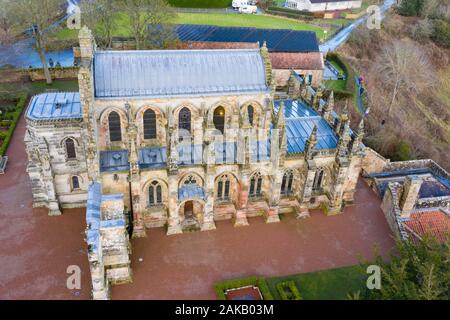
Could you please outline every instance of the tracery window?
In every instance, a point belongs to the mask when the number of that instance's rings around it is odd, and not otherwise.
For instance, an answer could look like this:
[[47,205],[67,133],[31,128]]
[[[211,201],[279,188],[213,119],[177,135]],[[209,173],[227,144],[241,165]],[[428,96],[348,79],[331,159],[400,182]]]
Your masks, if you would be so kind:
[[157,137],[156,130],[156,115],[154,111],[150,109],[149,109],[144,112],[143,117],[143,119],[144,139],[154,139]]
[[190,175],[184,180],[184,184],[187,185],[197,184],[197,180],[195,176],[191,175]]
[[158,181],[154,181],[150,184],[149,189],[149,205],[151,206],[158,205],[162,203],[162,188],[159,182]]
[[248,118],[249,124],[253,126],[254,118],[254,109],[252,105],[249,105],[247,108]]
[[261,174],[258,172],[251,176],[250,183],[249,196],[252,197],[256,197],[261,196],[262,180]]
[[314,179],[313,186],[313,190],[316,191],[320,191],[322,188],[323,179],[324,175],[324,171],[323,169],[319,169],[321,170],[317,171]]
[[71,160],[72,159],[76,159],[76,154],[75,143],[73,139],[71,138],[69,138],[65,140],[66,155],[67,159]]
[[225,119],[225,110],[221,105],[214,110],[213,119],[213,121],[215,128],[221,132],[222,134],[224,133]]
[[72,176],[71,180],[72,186],[72,190],[76,190],[80,189],[79,178],[76,176]]
[[286,195],[288,195],[292,193],[293,192],[292,188],[293,182],[293,172],[290,170],[288,170],[288,171],[284,173],[282,181],[281,190],[281,194]]
[[184,107],[180,110],[179,115],[179,124],[178,124],[180,131],[180,135],[184,134],[183,133],[182,131],[185,130],[189,132],[190,134],[191,130],[191,111],[186,107]]
[[122,141],[121,128],[120,115],[119,117],[118,113],[113,111],[109,114],[108,118],[109,130],[110,140],[111,142],[118,141]]
[[217,199],[223,201],[229,200],[230,194],[230,178],[229,176],[225,174],[220,177],[217,182]]

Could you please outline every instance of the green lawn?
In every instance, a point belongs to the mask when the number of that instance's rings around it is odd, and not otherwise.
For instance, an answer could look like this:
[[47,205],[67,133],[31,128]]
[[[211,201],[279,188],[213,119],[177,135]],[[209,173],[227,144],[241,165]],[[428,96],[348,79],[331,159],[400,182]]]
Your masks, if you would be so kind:
[[359,290],[362,294],[366,287],[366,282],[367,276],[359,266],[355,266],[333,269],[310,273],[305,273],[283,277],[266,278],[266,280],[270,290],[272,292],[274,299],[281,299],[276,288],[276,284],[283,281],[293,280],[299,290],[301,297],[306,300],[323,300],[327,299],[338,300],[348,299],[347,294],[355,293]]
[[[319,39],[322,39],[324,35],[324,29],[320,27],[308,24],[300,21],[296,21],[281,17],[276,17],[261,15],[229,14],[203,13],[178,13],[176,17],[170,21],[170,23],[177,24],[197,24],[222,26],[243,27],[269,28],[274,29],[281,29],[304,30],[316,32]],[[114,32],[114,36],[131,36],[127,27],[129,25],[127,17],[120,12],[117,16],[117,26]],[[57,32],[56,37],[59,40],[77,39],[77,30],[62,29]]]
[[179,13],[177,18],[173,19],[171,23],[182,24],[208,24],[222,26],[249,27],[264,28],[281,29],[304,30],[315,31],[319,37],[323,35],[323,29],[306,23],[285,18],[261,15],[231,14],[210,14],[188,13]]
[[34,95],[43,92],[47,90],[70,91],[78,91],[78,80],[55,80],[51,85],[47,85],[45,81],[28,82],[23,84],[17,85],[19,84],[4,83],[0,84],[0,93],[18,93],[22,92],[30,95]]
[[341,90],[341,91],[346,89],[346,80],[326,80],[325,83],[326,87],[335,91],[337,90]]

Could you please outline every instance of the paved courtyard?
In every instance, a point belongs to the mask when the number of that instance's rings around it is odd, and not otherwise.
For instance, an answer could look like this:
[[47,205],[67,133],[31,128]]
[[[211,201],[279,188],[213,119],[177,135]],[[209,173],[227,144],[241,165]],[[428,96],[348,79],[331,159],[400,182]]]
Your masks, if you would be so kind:
[[[357,264],[360,255],[370,259],[374,243],[378,243],[383,254],[395,245],[388,226],[379,207],[380,201],[364,182],[359,180],[355,204],[347,208],[342,215],[327,217],[315,210],[310,219],[298,221],[291,215],[284,216],[279,224],[265,224],[262,218],[251,218],[249,227],[233,228],[230,221],[218,222],[216,231],[191,233],[167,237],[162,228],[148,230],[146,238],[133,240],[132,266],[134,283],[112,287],[112,299],[214,299],[213,284],[221,280],[250,275],[278,276]],[[60,217],[48,217],[45,209],[32,209],[31,185],[25,171],[27,163],[23,140],[26,122],[21,118],[8,151],[10,159],[6,174],[0,177],[0,283],[0,299],[90,299],[90,278],[84,239],[85,219],[83,210],[66,210]],[[66,289],[67,269],[68,265],[79,265],[82,271],[81,290],[70,290]]]

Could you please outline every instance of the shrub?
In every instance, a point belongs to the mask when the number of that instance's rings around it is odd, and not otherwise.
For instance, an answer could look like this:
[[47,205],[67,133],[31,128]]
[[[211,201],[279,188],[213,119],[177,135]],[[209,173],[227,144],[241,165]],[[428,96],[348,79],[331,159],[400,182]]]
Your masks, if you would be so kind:
[[13,114],[12,112],[13,118],[9,128],[7,132],[6,131],[6,136],[1,146],[0,147],[0,156],[4,156],[6,152],[12,136],[15,129],[16,125],[25,106],[26,101],[27,99],[27,95],[23,94],[24,95],[21,95],[16,105],[16,110]]
[[216,284],[214,287],[218,300],[226,300],[225,294],[225,290],[232,289],[247,286],[253,285],[258,287],[262,295],[264,300],[273,300],[273,297],[266,282],[264,278],[252,276],[245,278],[239,279],[229,280]]
[[396,160],[402,161],[415,159],[414,158],[414,154],[411,146],[408,142],[402,141],[401,141],[397,144],[396,148],[395,155]]
[[430,38],[433,32],[433,24],[427,19],[423,19],[411,27],[411,35],[413,39],[420,41]]
[[305,11],[294,10],[292,9],[280,7],[272,7],[272,6],[267,8],[266,13],[283,16],[287,17],[292,18],[307,20],[312,20],[315,16],[315,14],[311,12]]
[[9,127],[12,121],[10,120],[4,120],[0,121],[0,127]]
[[434,30],[431,36],[431,37],[437,44],[450,48],[450,23],[444,20],[435,20],[434,23]]
[[169,4],[175,7],[186,8],[225,8],[231,6],[232,0],[168,0]]
[[[291,280],[290,281],[286,281],[278,283],[276,286],[277,290],[279,293],[282,300],[300,300],[302,299],[297,287],[294,282],[295,281]],[[286,290],[287,288],[288,292]]]

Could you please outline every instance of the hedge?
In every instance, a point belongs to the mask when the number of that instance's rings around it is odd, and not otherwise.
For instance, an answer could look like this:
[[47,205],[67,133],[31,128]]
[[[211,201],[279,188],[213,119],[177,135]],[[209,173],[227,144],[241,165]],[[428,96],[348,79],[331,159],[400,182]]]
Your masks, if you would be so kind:
[[168,0],[169,4],[175,7],[186,8],[226,8],[231,6],[232,0]]
[[[278,283],[276,286],[278,292],[282,300],[302,300],[301,296],[296,285],[294,281],[290,280],[291,281],[286,281]],[[293,297],[293,298],[288,297],[288,296],[285,290],[286,287],[289,288],[292,293]]]
[[323,13],[295,10],[281,7],[271,7],[267,8],[266,13],[290,18],[299,19],[310,21],[315,19],[318,18],[323,18]]
[[245,278],[239,279],[229,280],[216,284],[214,287],[218,300],[226,300],[225,294],[225,290],[238,288],[252,285],[258,287],[262,295],[264,300],[273,300],[273,297],[270,291],[266,281],[264,278],[253,276]]
[[340,56],[333,52],[328,53],[326,58],[330,61],[334,61],[345,72],[346,78],[346,86],[345,90],[335,90],[334,92],[335,98],[339,100],[344,99],[350,98],[354,96],[355,89],[355,85],[354,80],[356,75],[352,67]]
[[18,121],[20,117],[25,106],[26,101],[28,96],[24,94],[19,97],[18,103],[17,101],[16,107],[12,121],[6,133],[6,137],[2,144],[0,148],[0,156],[4,156],[6,152],[11,139]]

